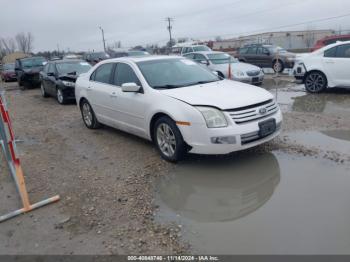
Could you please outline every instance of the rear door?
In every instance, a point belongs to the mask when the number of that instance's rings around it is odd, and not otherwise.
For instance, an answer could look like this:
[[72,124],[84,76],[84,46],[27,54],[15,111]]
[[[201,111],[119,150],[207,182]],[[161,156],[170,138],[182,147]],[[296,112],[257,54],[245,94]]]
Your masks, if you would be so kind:
[[257,48],[256,61],[256,65],[258,65],[260,67],[271,67],[271,59],[269,55],[269,51],[264,47],[263,48],[262,46]]
[[350,87],[350,44],[345,44],[337,46],[325,51],[323,61],[324,67],[327,73],[331,76],[334,83],[338,86],[345,86]]
[[90,77],[89,84],[87,88],[87,96],[88,100],[92,107],[98,119],[103,123],[109,124],[114,126],[113,118],[119,116],[114,116],[113,108],[108,105],[108,102],[111,98],[111,96],[118,96],[117,91],[115,87],[111,83],[112,77],[112,73],[114,69],[115,65],[114,63],[106,63],[99,66],[93,73]]
[[243,56],[246,62],[249,63],[256,65],[260,65],[257,62],[256,55],[257,57],[257,46],[253,46],[249,47],[245,55]]

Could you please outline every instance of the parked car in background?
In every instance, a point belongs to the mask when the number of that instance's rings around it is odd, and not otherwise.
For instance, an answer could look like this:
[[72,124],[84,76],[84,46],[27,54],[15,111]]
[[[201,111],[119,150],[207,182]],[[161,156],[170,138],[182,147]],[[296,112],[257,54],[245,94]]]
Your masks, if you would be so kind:
[[318,93],[323,91],[327,88],[338,87],[350,87],[350,41],[345,42],[339,42],[326,46],[298,59],[294,68],[293,73],[296,78],[302,80],[305,85],[306,90],[311,93]]
[[[213,51],[203,51],[201,52],[197,52],[186,54],[185,53],[184,57],[191,59],[203,65],[209,69],[218,73],[218,75],[224,78],[230,78],[237,81],[258,85],[262,84],[264,78],[264,74],[262,69],[256,66],[249,64],[241,62],[237,59],[232,57],[228,54],[223,52]],[[229,70],[230,67],[231,73]]]
[[68,54],[64,56],[63,55],[63,59],[82,59],[82,56],[80,55],[72,54]]
[[80,74],[85,73],[90,70],[91,66],[90,64],[83,60],[63,59],[65,60],[60,60],[50,61],[46,64],[43,70],[40,74],[41,86],[41,93],[43,97],[48,97],[50,96],[55,97],[60,104],[64,104],[70,100],[75,99],[75,83],[77,78]]
[[145,56],[150,55],[147,51],[137,50],[133,50],[129,51],[110,51],[110,56],[113,58],[125,57],[130,56]]
[[28,87],[36,87],[40,86],[40,82],[39,73],[47,62],[45,58],[43,57],[28,57],[30,58],[26,58],[16,59],[15,64],[15,71],[18,83],[19,86]]
[[276,72],[280,73],[284,71],[285,68],[293,68],[295,60],[296,54],[289,52],[282,48],[277,46],[272,45],[258,44],[250,44],[252,45],[247,45],[239,49],[237,53],[237,57],[239,61],[248,63],[253,64],[262,68],[272,68]]
[[338,41],[350,41],[350,35],[348,34],[346,35],[338,35],[328,36],[321,39],[317,41],[313,47],[312,47],[311,51],[314,51],[319,49],[325,46],[336,43]]
[[80,76],[76,83],[76,100],[86,126],[91,129],[98,128],[101,123],[139,136],[154,142],[161,156],[168,161],[176,161],[182,158],[187,152],[202,154],[224,154],[253,147],[268,141],[275,137],[279,134],[282,120],[282,115],[278,105],[270,92],[254,86],[234,81],[223,79],[191,60],[177,56],[146,56],[142,57],[128,57],[108,60],[100,63],[87,73]]
[[1,75],[1,77],[2,81],[6,82],[11,81],[15,81],[17,80],[15,70],[15,64],[13,63],[7,63],[2,66]]
[[110,58],[110,55],[105,52],[94,52],[92,53],[88,53],[84,55],[84,59],[89,63],[92,65],[94,65],[99,62]]
[[212,51],[208,46],[204,45],[195,45],[187,44],[189,45],[180,44],[182,45],[177,45],[173,46],[171,50],[171,54],[176,55],[183,55],[189,53],[203,51]]

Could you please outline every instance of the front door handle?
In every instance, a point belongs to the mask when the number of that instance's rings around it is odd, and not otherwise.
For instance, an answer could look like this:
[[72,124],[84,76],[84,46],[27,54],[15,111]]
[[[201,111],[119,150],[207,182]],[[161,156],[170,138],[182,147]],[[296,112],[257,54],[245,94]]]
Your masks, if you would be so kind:
[[110,97],[115,98],[117,97],[117,93],[116,92],[112,92],[110,95]]

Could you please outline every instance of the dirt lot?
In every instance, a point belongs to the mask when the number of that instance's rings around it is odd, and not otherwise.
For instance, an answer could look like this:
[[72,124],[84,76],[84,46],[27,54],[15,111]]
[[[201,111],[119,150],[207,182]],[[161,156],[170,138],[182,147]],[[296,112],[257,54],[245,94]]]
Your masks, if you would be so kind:
[[[8,84],[1,83],[6,95],[16,137],[19,141],[18,146],[31,201],[35,202],[57,194],[61,195],[61,201],[8,221],[0,225],[0,254],[168,254],[183,253],[193,250],[191,238],[182,237],[185,230],[177,221],[165,223],[156,219],[159,208],[155,198],[159,179],[167,175],[183,163],[173,164],[162,161],[151,143],[119,131],[106,127],[93,131],[86,128],[81,119],[80,113],[74,104],[61,106],[53,98],[43,99],[38,89],[22,91],[14,83]],[[313,136],[313,131],[342,131],[347,136],[350,129],[350,92],[341,90],[332,91],[316,96],[307,95],[301,86],[294,84],[290,77],[275,79],[267,79],[263,87],[276,95],[284,114],[284,124],[281,136],[268,144],[247,151],[260,153],[279,152],[299,157],[309,156],[325,161],[330,161],[345,168],[349,168],[350,156],[346,148],[334,143],[325,144],[322,139],[313,142],[306,135]],[[20,207],[13,183],[2,160],[0,179],[1,215]],[[215,157],[190,156],[190,162],[214,161]],[[244,158],[246,153],[235,153],[224,159]]]

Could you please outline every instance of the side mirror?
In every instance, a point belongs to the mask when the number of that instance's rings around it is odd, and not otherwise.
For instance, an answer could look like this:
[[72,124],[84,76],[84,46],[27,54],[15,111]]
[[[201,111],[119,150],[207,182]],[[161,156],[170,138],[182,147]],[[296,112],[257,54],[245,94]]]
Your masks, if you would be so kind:
[[141,88],[140,86],[139,86],[135,83],[123,83],[121,87],[123,92],[139,92]]

